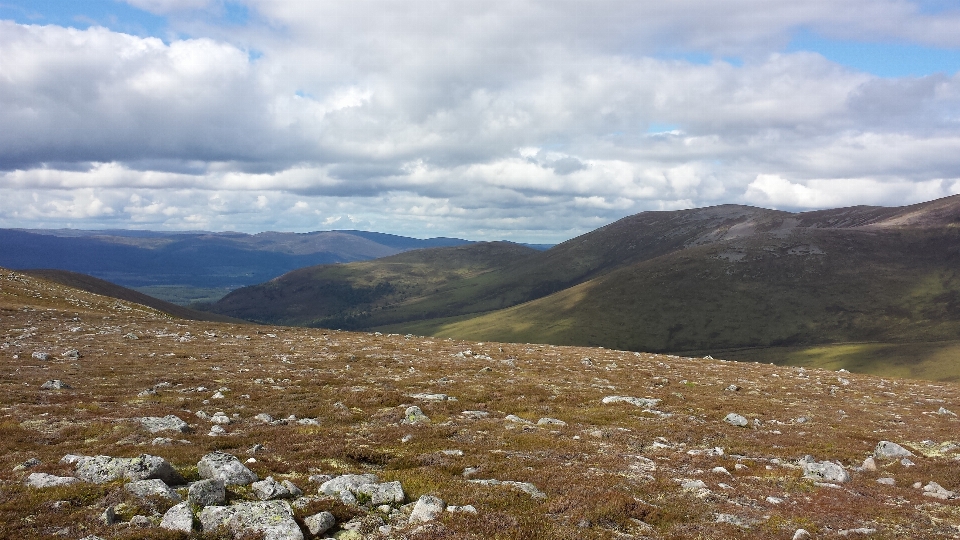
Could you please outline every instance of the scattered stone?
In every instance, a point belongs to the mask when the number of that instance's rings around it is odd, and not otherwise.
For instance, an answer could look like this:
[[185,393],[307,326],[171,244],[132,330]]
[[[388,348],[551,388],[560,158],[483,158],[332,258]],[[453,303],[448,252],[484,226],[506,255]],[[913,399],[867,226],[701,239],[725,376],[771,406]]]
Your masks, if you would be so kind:
[[405,417],[402,423],[412,425],[422,424],[430,422],[430,418],[425,415],[419,407],[415,406],[411,406],[406,409],[405,413]]
[[721,513],[716,516],[716,523],[721,523],[728,524],[742,528],[750,528],[750,522],[741,517],[730,514]]
[[208,436],[217,436],[224,435],[228,432],[220,425],[213,425],[208,433]]
[[811,533],[806,530],[801,528],[796,530],[791,540],[808,540],[812,539]]
[[253,417],[254,419],[259,421],[265,424],[270,424],[274,422],[274,418],[270,415],[266,413],[260,413]]
[[701,480],[692,479],[680,480],[681,489],[685,491],[697,491],[703,489],[707,489],[706,483]]
[[958,415],[957,414],[941,406],[937,412],[937,414],[947,416],[952,416],[956,417]]
[[466,418],[477,420],[489,417],[489,413],[485,411],[478,411],[469,410],[461,412],[461,415]]
[[749,421],[744,417],[736,413],[729,413],[724,419],[724,421],[734,426],[739,427],[746,427],[749,425]]
[[62,357],[67,358],[74,359],[78,359],[82,357],[82,355],[79,350],[75,349],[70,349],[63,353]]
[[336,523],[336,519],[332,513],[325,511],[306,517],[303,521],[311,535],[318,536],[324,534],[332,528]]
[[211,423],[221,425],[227,425],[232,423],[232,420],[223,412],[216,412],[209,420]]
[[177,493],[161,480],[157,479],[150,479],[132,482],[125,485],[125,489],[136,497],[160,496],[178,503],[183,499]]
[[902,458],[900,461],[901,465],[905,467],[909,467],[916,466],[914,462],[906,458]]
[[923,496],[931,497],[943,500],[947,500],[956,498],[956,494],[954,491],[950,491],[944,488],[936,482],[931,481],[927,485],[923,487]]
[[201,507],[219,505],[223,504],[226,499],[225,484],[222,480],[216,479],[205,479],[190,484],[188,491],[188,500],[191,504]]
[[116,514],[115,508],[112,506],[108,506],[100,516],[100,521],[106,525],[112,525],[118,521]]
[[436,497],[428,495],[424,495],[419,498],[409,517],[408,522],[412,524],[422,523],[431,521],[439,517],[446,507],[444,501]]
[[31,473],[27,478],[25,482],[28,486],[36,488],[41,488],[56,487],[74,484],[80,481],[80,480],[74,477],[67,477],[57,476],[45,473]]
[[850,475],[841,465],[827,461],[820,462],[803,460],[801,465],[805,478],[832,483],[844,483],[850,481]]
[[537,425],[544,426],[548,426],[546,425],[552,426],[563,427],[567,425],[567,423],[561,420],[552,418],[545,417],[538,420]]
[[358,475],[348,474],[334,478],[323,483],[319,488],[319,492],[326,495],[334,496],[338,496],[345,492],[349,493],[353,492],[362,485],[371,484],[379,484],[380,480],[375,474],[364,474]]
[[896,485],[896,482],[894,478],[888,477],[883,477],[876,480],[877,483],[885,485],[894,486]]
[[222,481],[227,485],[247,485],[257,481],[258,479],[257,475],[251,471],[234,456],[224,452],[217,451],[205,455],[198,463],[198,471],[201,478],[208,479],[217,479]]
[[266,501],[264,502],[246,502],[228,506],[209,506],[203,509],[198,516],[203,532],[211,532],[223,527],[237,537],[259,533],[263,535],[264,540],[303,540],[303,535],[294,518],[292,510],[288,503],[284,501]]
[[179,485],[184,483],[183,477],[163,458],[146,454],[143,454],[135,458],[116,458],[108,456],[80,457],[76,462],[75,470],[78,477],[83,480],[100,484],[122,479],[134,481],[140,480],[157,479],[161,480],[168,485]]
[[457,399],[448,395],[440,393],[436,394],[422,393],[418,393],[416,394],[411,394],[409,397],[420,400],[425,401],[441,402],[446,401],[457,401]]
[[874,451],[874,457],[881,458],[895,458],[912,457],[914,454],[900,445],[896,443],[888,441],[880,441]]
[[781,498],[772,496],[768,496],[765,500],[769,503],[771,504],[778,505],[783,503],[785,501]]
[[399,481],[395,481],[384,483],[371,483],[358,486],[354,491],[355,495],[360,495],[368,497],[372,506],[379,506],[385,504],[391,505],[396,504],[402,504],[405,499],[405,494]]
[[286,498],[291,498],[295,496],[285,485],[274,480],[273,476],[268,476],[266,479],[252,483],[251,487],[255,495],[261,500],[268,500]]
[[839,536],[864,535],[871,535],[877,533],[877,529],[871,528],[855,528],[857,529],[842,530],[837,533]]
[[529,425],[533,425],[533,422],[527,420],[515,415],[511,414],[504,418],[506,421],[521,424]]
[[71,389],[72,387],[68,384],[58,379],[50,380],[43,383],[40,388],[44,390],[52,390]]
[[621,402],[644,408],[654,408],[660,401],[659,399],[630,397],[626,396],[606,396],[601,400],[603,404],[608,404],[619,403]]
[[451,505],[446,507],[446,511],[453,513],[467,513],[476,515],[478,512],[475,507],[470,505],[459,506]]
[[51,356],[49,353],[40,351],[36,351],[31,354],[32,358],[42,361],[46,361],[50,360]]
[[190,427],[186,422],[174,415],[168,415],[164,417],[144,417],[139,419],[141,425],[151,433],[155,433],[165,431],[173,431],[183,433],[190,432]]
[[160,528],[177,532],[188,534],[192,533],[193,525],[193,515],[190,502],[182,502],[167,510],[160,523]]
[[877,471],[877,466],[874,457],[868,457],[863,461],[862,469],[866,471]]
[[490,486],[496,486],[503,485],[516,488],[528,494],[535,499],[545,499],[547,496],[532,483],[512,481],[502,481],[494,479],[479,479],[477,480],[468,480],[473,483]]

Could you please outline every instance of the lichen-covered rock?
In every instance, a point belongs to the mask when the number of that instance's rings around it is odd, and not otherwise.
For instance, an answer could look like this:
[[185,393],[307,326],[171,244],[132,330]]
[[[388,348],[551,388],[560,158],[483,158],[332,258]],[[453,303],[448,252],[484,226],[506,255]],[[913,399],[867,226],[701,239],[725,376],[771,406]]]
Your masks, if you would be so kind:
[[359,486],[367,484],[379,484],[380,480],[375,474],[364,474],[358,475],[348,474],[334,478],[323,483],[319,488],[319,492],[326,495],[337,496],[344,492],[354,493]]
[[78,478],[72,477],[65,477],[57,476],[45,473],[31,473],[25,481],[25,484],[31,487],[38,488],[42,488],[55,487],[74,484],[80,481]]
[[254,482],[251,486],[253,493],[261,500],[266,500],[286,498],[292,498],[296,496],[282,483],[276,481],[272,476],[268,476],[267,478],[261,481]]
[[431,521],[440,516],[446,507],[443,500],[433,496],[427,495],[423,495],[418,500],[409,517],[409,523],[414,524]]
[[874,451],[874,456],[878,458],[897,458],[912,457],[914,454],[900,445],[896,443],[888,441],[880,441]]
[[140,424],[151,433],[155,433],[165,431],[172,431],[185,433],[190,431],[189,425],[185,421],[174,415],[168,415],[164,417],[146,417],[140,418]]
[[235,536],[262,533],[264,540],[303,540],[303,535],[294,518],[292,510],[288,503],[284,501],[264,501],[262,502],[248,502],[227,506],[209,506],[200,511],[199,518],[203,532],[212,532],[222,527],[229,531]]
[[164,515],[160,524],[161,528],[182,533],[191,534],[193,527],[193,515],[189,502],[181,502],[168,510]]
[[739,427],[746,427],[749,425],[749,421],[744,417],[736,413],[729,413],[724,419],[724,421],[734,426]]
[[227,453],[217,451],[205,455],[198,463],[198,471],[201,478],[208,479],[218,479],[222,481],[227,485],[247,485],[257,481],[258,477],[238,460],[235,456]]
[[218,479],[204,479],[193,483],[189,486],[188,493],[188,500],[191,504],[202,507],[223,504],[226,499],[225,485],[223,481]]
[[77,457],[75,468],[77,477],[83,480],[95,483],[105,483],[121,479],[125,479],[133,481],[152,479],[158,479],[169,485],[179,485],[184,483],[182,476],[163,458],[146,454],[143,454],[135,458],[117,458],[103,455],[92,457]]
[[801,465],[805,478],[826,482],[835,483],[844,483],[850,481],[850,475],[841,465],[827,461],[820,462],[810,461],[803,461]]
[[418,406],[410,406],[405,411],[405,417],[402,422],[403,424],[414,425],[428,423],[430,422],[430,418],[424,414]]
[[72,387],[68,384],[58,379],[45,381],[40,387],[41,389],[46,390],[50,390],[71,389]]
[[393,482],[364,484],[357,487],[354,493],[358,496],[363,496],[367,498],[372,506],[402,504],[405,498],[402,486],[398,480]]
[[303,521],[311,535],[318,536],[324,534],[332,528],[336,523],[336,519],[332,513],[324,511],[307,517],[303,519]]
[[160,496],[179,503],[182,499],[177,493],[161,480],[157,479],[150,479],[132,482],[125,485],[125,489],[136,497]]

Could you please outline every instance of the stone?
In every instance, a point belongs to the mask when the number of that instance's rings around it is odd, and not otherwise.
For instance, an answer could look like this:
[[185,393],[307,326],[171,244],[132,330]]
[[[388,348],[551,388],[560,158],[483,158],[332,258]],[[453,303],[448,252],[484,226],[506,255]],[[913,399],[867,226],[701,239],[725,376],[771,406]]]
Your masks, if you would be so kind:
[[707,489],[706,483],[701,480],[690,479],[681,481],[681,489],[688,491],[696,491],[702,489]]
[[430,422],[430,418],[425,415],[419,407],[415,406],[411,406],[406,409],[404,419],[401,423],[410,425],[414,425],[428,423]]
[[888,477],[877,478],[876,483],[884,485],[895,486],[896,482],[894,478]]
[[160,523],[160,528],[172,531],[188,534],[192,533],[193,525],[193,514],[191,509],[190,502],[182,502],[167,510]]
[[434,520],[442,514],[446,507],[444,501],[436,497],[428,495],[424,495],[419,498],[408,519],[409,524],[414,524],[428,522]]
[[958,415],[957,414],[941,406],[937,412],[937,414],[945,416],[952,416],[956,417]]
[[203,532],[212,532],[222,527],[237,537],[245,535],[262,534],[264,540],[303,540],[303,535],[294,518],[293,512],[289,504],[285,501],[264,501],[262,502],[246,502],[228,506],[209,506],[203,509],[198,516]]
[[188,493],[188,500],[191,504],[201,507],[219,505],[223,505],[226,499],[225,484],[221,479],[205,479],[194,482],[189,486]]
[[182,500],[180,496],[160,479],[149,479],[147,480],[141,480],[132,482],[125,485],[125,490],[137,497],[160,496],[178,503]]
[[215,451],[204,456],[198,463],[198,471],[201,478],[208,479],[217,479],[222,481],[227,485],[247,485],[257,481],[258,479],[257,475],[251,471],[234,456],[225,452]]
[[379,484],[380,480],[375,474],[363,474],[359,475],[347,474],[332,479],[322,483],[319,489],[319,493],[332,496],[338,496],[345,492],[352,493],[362,485],[369,484]]
[[116,458],[108,456],[81,457],[76,461],[75,470],[77,477],[85,481],[101,484],[121,479],[126,479],[132,481],[154,479],[159,479],[168,485],[179,485],[184,483],[183,477],[163,458],[146,454],[143,454],[135,458]]
[[877,529],[871,528],[855,528],[857,529],[841,530],[836,535],[845,537],[853,535],[872,535],[877,533]]
[[252,490],[257,497],[262,500],[266,500],[286,498],[291,498],[292,494],[284,485],[276,481],[271,475],[263,480],[255,482],[251,485]]
[[66,351],[62,354],[62,357],[67,358],[74,359],[78,359],[82,357],[82,355],[79,350],[75,349],[71,349]]
[[34,359],[42,361],[46,361],[50,360],[51,356],[49,353],[40,351],[34,351],[31,356]]
[[646,408],[654,408],[660,401],[659,399],[647,398],[641,398],[625,396],[606,396],[601,400],[603,404],[626,403],[639,407]]
[[112,525],[118,521],[115,510],[114,506],[108,506],[100,516],[100,521],[106,525]]
[[873,457],[869,457],[864,460],[862,465],[862,469],[866,471],[876,471],[877,467],[876,463]]
[[71,389],[72,387],[68,384],[61,380],[55,379],[46,381],[40,386],[41,389],[46,390],[52,390]]
[[791,540],[809,540],[813,538],[810,532],[806,530],[801,528],[796,530]]
[[265,424],[269,424],[274,422],[274,418],[270,415],[266,413],[260,413],[256,415],[255,414],[254,419],[259,421]]
[[294,484],[289,480],[283,480],[281,483],[287,490],[292,498],[298,498],[303,495],[303,491]]
[[232,421],[225,413],[221,412],[216,412],[209,420],[211,423],[221,425],[227,425],[232,423]]
[[376,484],[372,483],[358,486],[354,492],[358,496],[364,496],[369,497],[371,506],[402,504],[405,499],[405,495],[401,483],[397,481]]
[[165,431],[173,431],[183,433],[190,432],[190,427],[186,422],[174,415],[168,415],[164,417],[144,417],[139,419],[142,426],[151,433],[155,433]]
[[728,524],[742,528],[750,528],[750,522],[738,516],[730,514],[721,513],[717,515],[715,522],[718,523]]
[[469,419],[478,420],[489,417],[490,413],[486,411],[470,410],[466,410],[460,413],[462,416]]
[[476,515],[478,513],[475,507],[470,505],[459,506],[451,505],[446,508],[446,512],[457,513],[467,513]]
[[533,423],[516,415],[510,414],[505,417],[504,419],[509,422],[517,423],[518,424],[533,425]]
[[56,487],[74,484],[80,482],[79,478],[57,476],[45,473],[31,473],[25,481],[25,484],[31,487],[38,488]]
[[567,425],[567,423],[561,420],[552,418],[541,418],[537,421],[537,425],[544,426],[552,426],[563,427]]
[[211,428],[207,436],[218,436],[223,435],[227,433],[225,429],[221,425],[215,424]]
[[802,461],[801,466],[805,478],[812,479],[818,481],[833,483],[844,483],[850,481],[850,475],[841,465],[827,461],[819,462]]
[[729,413],[724,419],[724,421],[734,426],[739,427],[746,427],[749,425],[749,421],[744,417],[736,413]]
[[444,401],[457,401],[457,399],[441,393],[436,394],[422,393],[415,394],[411,394],[410,397],[420,400],[425,401],[441,402]]
[[336,523],[336,519],[332,513],[324,511],[304,518],[303,521],[310,533],[315,536],[321,535],[333,528]]
[[931,481],[927,485],[923,487],[923,495],[943,500],[947,500],[955,498],[957,496],[955,492],[946,489],[936,482]]
[[476,480],[469,480],[469,482],[488,486],[498,486],[502,485],[515,488],[525,492],[535,499],[545,499],[546,495],[535,486],[534,484],[526,482],[510,481],[502,481],[494,479],[478,479]]
[[880,441],[874,451],[874,457],[879,458],[901,458],[914,456],[914,454],[900,445],[896,443],[888,441]]

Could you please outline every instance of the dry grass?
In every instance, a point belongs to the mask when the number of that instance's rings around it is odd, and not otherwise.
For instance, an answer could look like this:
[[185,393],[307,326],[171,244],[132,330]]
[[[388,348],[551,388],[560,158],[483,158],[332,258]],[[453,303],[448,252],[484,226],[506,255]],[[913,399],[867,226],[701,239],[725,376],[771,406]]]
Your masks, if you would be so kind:
[[[125,504],[124,517],[164,511],[160,501],[136,501],[117,483],[36,490],[22,486],[28,472],[72,473],[59,459],[66,454],[133,456],[146,452],[167,458],[189,478],[196,478],[196,462],[205,453],[219,448],[244,458],[255,443],[266,447],[251,467],[259,475],[291,480],[309,493],[317,490],[308,475],[374,471],[385,480],[401,480],[409,499],[433,493],[451,504],[476,506],[478,516],[446,514],[435,527],[400,532],[410,538],[534,539],[539,538],[789,538],[799,526],[822,538],[858,526],[878,529],[877,538],[960,538],[960,504],[927,498],[910,484],[933,481],[960,491],[960,451],[936,452],[940,444],[960,442],[957,417],[930,414],[941,407],[960,412],[960,385],[889,379],[864,375],[574,347],[489,343],[291,328],[180,321],[149,310],[3,270],[0,287],[0,538],[45,538],[63,531],[66,537],[177,538],[157,529],[129,530],[101,525],[97,518],[107,505]],[[838,489],[814,486],[794,464],[806,454],[857,467],[880,440],[894,440],[914,450],[916,467],[881,462],[879,472],[852,472],[853,480]],[[187,434],[148,434],[133,418],[176,414],[195,428]],[[198,410],[240,415],[225,436],[208,437],[210,424],[194,416]],[[600,404],[607,394],[657,398],[663,416],[626,404]],[[510,487],[478,485],[468,479],[492,479],[533,483],[548,496],[542,501]],[[319,425],[264,425],[252,418],[262,411],[276,417],[318,418]],[[401,425],[404,408],[416,403],[433,421],[425,426]],[[510,413],[533,422],[544,416],[567,422],[563,427],[518,424],[503,420]],[[721,421],[731,411],[761,423],[745,430]],[[297,514],[328,509],[348,520],[353,509],[319,502]],[[752,523],[749,529],[714,523],[718,514],[732,514]],[[683,492],[677,479],[702,479],[709,491]],[[429,402],[411,398],[414,393],[445,393],[458,401]],[[38,387],[48,379],[64,379],[73,389],[47,392]],[[13,469],[31,457],[43,462],[30,470]],[[875,483],[881,475],[896,478],[895,488]],[[35,350],[55,355],[49,362],[30,358]],[[152,445],[157,435],[176,439],[172,445]],[[476,420],[460,413],[485,410],[490,416]],[[80,360],[62,356],[68,349],[79,349]],[[155,396],[137,394],[162,382]],[[244,489],[232,489],[234,500],[246,496]],[[462,474],[466,467],[478,469],[467,479]],[[225,386],[223,400],[211,397]],[[710,472],[721,465],[731,474]]]

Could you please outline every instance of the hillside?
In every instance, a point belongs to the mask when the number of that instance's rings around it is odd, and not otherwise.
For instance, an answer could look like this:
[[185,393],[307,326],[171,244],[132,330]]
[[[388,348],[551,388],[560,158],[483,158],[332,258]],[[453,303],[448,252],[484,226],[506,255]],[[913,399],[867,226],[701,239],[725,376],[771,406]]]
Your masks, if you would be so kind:
[[[602,349],[432,339],[297,328],[173,320],[154,310],[0,268],[0,538],[232,538],[269,531],[276,540],[314,538],[309,529],[322,521],[337,538],[416,540],[463,539],[543,540],[562,538],[596,540],[855,538],[951,538],[960,533],[960,439],[960,384],[885,379],[864,375]],[[232,480],[218,496],[213,488],[217,473]],[[210,465],[227,460],[232,474]]]

